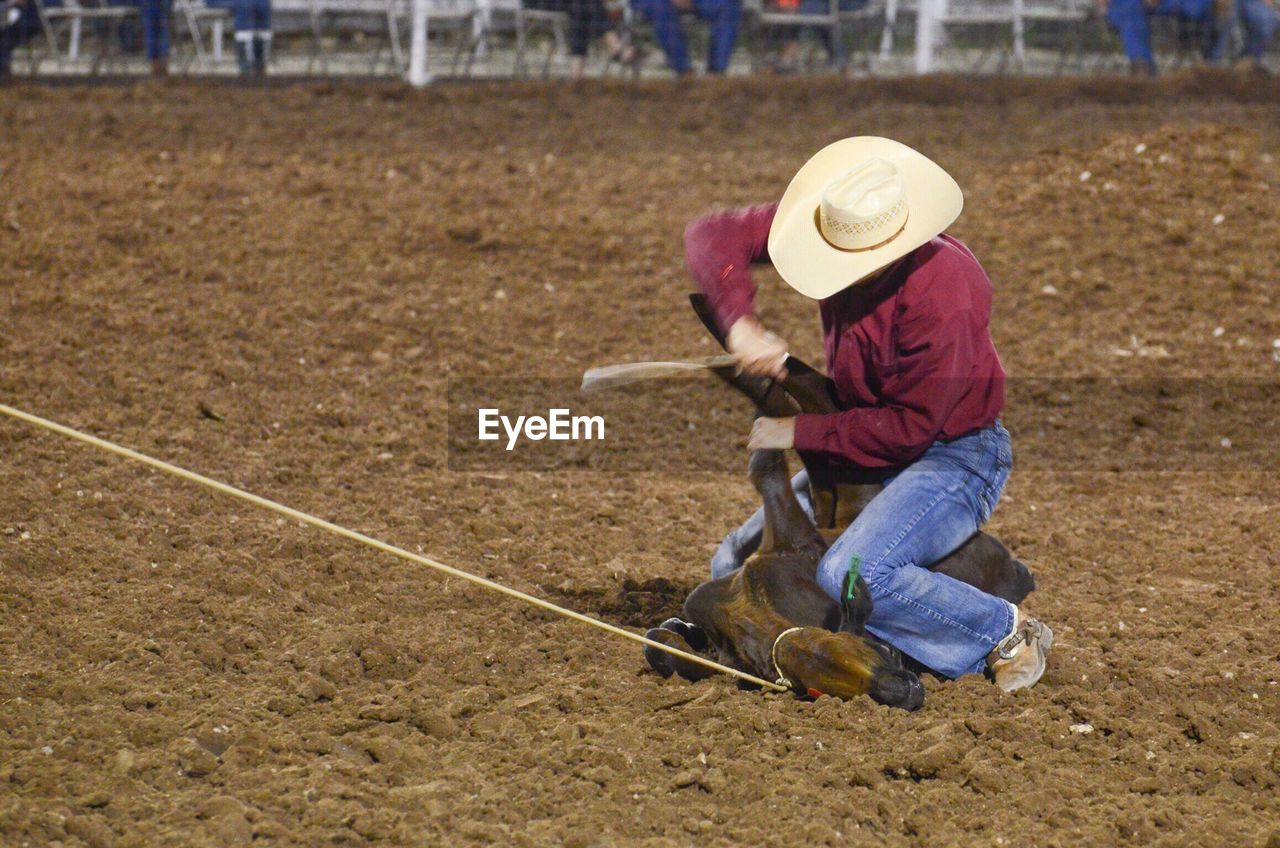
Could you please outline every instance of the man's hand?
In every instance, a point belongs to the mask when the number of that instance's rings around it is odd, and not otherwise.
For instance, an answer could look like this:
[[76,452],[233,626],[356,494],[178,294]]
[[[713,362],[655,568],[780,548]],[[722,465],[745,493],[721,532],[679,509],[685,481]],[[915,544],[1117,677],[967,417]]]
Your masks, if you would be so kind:
[[759,417],[754,422],[748,443],[748,451],[775,449],[780,450],[791,449],[794,445],[795,417],[779,418]]
[[785,366],[787,351],[786,343],[773,333],[766,331],[757,319],[751,316],[744,316],[736,321],[729,331],[726,341],[729,352],[737,357],[740,370],[751,375],[783,379],[788,375]]

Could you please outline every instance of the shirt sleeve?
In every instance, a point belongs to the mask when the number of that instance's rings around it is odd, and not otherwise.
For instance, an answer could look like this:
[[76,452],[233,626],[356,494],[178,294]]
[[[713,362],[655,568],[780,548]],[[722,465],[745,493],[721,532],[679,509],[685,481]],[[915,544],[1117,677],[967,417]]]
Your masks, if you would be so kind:
[[795,449],[828,454],[870,469],[902,465],[918,458],[940,435],[950,415],[965,394],[975,361],[975,343],[971,310],[961,309],[940,314],[924,315],[898,326],[897,362],[890,375],[880,375],[884,382],[879,405],[855,408],[833,414],[801,414],[796,417]]
[[752,263],[768,261],[767,247],[769,231],[777,208],[776,202],[707,215],[696,220],[687,227],[684,238],[687,265],[692,276],[706,297],[722,331],[726,334],[735,322],[743,316],[753,315],[755,286],[749,268]]

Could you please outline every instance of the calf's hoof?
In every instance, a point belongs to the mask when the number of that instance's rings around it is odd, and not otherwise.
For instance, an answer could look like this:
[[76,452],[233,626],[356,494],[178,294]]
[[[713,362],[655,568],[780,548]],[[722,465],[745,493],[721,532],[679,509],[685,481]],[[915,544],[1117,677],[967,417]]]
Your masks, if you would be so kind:
[[[647,644],[644,649],[644,656],[651,669],[664,678],[669,678],[675,671],[675,657],[671,654]],[[645,638],[678,648],[687,649],[687,643],[677,634],[661,627],[648,630],[645,634]]]
[[[667,678],[676,673],[686,680],[694,681],[703,679],[716,673],[710,669],[652,646],[646,646],[644,650],[645,658],[651,668],[663,678]],[[688,641],[679,632],[659,626],[646,632],[645,637],[688,653],[694,652]]]
[[882,668],[877,671],[871,688],[868,693],[873,700],[880,704],[912,711],[918,709],[924,704],[925,690],[918,676],[912,672],[899,668]]
[[699,652],[707,650],[709,646],[709,641],[704,631],[695,625],[684,621],[673,616],[661,623],[658,627],[680,634],[692,649]]

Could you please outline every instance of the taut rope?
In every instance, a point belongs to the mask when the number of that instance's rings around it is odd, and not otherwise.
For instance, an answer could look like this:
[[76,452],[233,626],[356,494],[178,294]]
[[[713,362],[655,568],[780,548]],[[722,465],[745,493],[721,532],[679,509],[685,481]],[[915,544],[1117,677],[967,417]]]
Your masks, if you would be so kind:
[[784,687],[697,655],[683,651],[490,580],[395,546],[213,479],[6,405],[0,403],[0,413],[149,466],[171,475],[239,499],[398,557],[491,589],[553,613],[575,620],[747,681],[766,689],[786,691]]

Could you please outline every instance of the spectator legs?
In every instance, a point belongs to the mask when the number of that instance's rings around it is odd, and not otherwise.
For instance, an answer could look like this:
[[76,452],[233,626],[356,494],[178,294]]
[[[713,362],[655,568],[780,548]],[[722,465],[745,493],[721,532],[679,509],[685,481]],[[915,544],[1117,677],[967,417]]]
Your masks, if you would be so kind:
[[[0,19],[0,80],[8,77],[12,74],[11,59],[13,50],[21,44],[31,39],[40,32],[40,23],[35,7],[27,2],[13,8],[17,9],[17,17],[10,23],[7,17]],[[11,9],[0,4],[0,14],[7,14]]]
[[272,37],[271,24],[271,8],[269,0],[236,0],[234,11],[235,45],[240,72],[243,75],[255,74],[259,76],[264,74],[269,55]]
[[0,80],[12,76],[11,62],[13,50],[20,44],[16,27],[0,26]]
[[1237,0],[1237,10],[1244,34],[1242,57],[1256,61],[1261,60],[1280,22],[1280,16],[1275,9],[1264,0]]
[[571,11],[569,15],[569,52],[571,57],[585,57],[587,53],[592,29],[590,20],[580,4],[575,9],[575,4],[570,4]]
[[261,76],[265,75],[266,67],[270,57],[270,50],[272,43],[271,5],[269,0],[253,0],[254,48],[255,46],[254,70],[257,75]]
[[735,43],[742,16],[741,0],[694,0],[694,9],[697,14],[710,22],[710,40],[707,67],[709,73],[722,74],[726,71]]
[[1200,24],[1201,42],[1198,46],[1202,55],[1206,60],[1213,61],[1228,42],[1230,27],[1225,27],[1227,35],[1222,34],[1223,28],[1219,25],[1227,22],[1216,19],[1215,0],[1180,0],[1172,11],[1164,11],[1167,4],[1162,2],[1157,8],[1158,13],[1177,15],[1182,21]]
[[1122,43],[1123,49],[1135,71],[1140,64],[1154,72],[1154,58],[1150,44],[1150,30],[1145,6],[1143,0],[1111,0],[1107,12],[1107,19],[1115,29]]
[[570,55],[574,57],[586,57],[591,40],[601,36],[610,29],[607,12],[601,0],[568,0],[567,9],[569,20],[569,31],[568,35]]
[[167,74],[167,66],[170,49],[169,23],[172,7],[172,0],[141,0],[140,13],[147,59],[152,61],[152,71],[154,75],[161,76]]
[[[725,72],[735,43],[742,16],[741,0],[692,0],[692,11],[710,23],[710,39],[707,68],[709,73],[720,74]],[[632,7],[650,20],[656,38],[667,57],[670,66],[680,76],[691,73],[687,47],[679,19],[680,8],[671,0],[635,0]]]
[[[1213,0],[1162,0],[1153,8],[1148,9],[1143,0],[1110,0],[1107,13],[1107,19],[1117,32],[1131,64],[1131,70],[1136,73],[1155,73],[1155,64],[1150,42],[1149,14],[1173,17],[1188,21],[1212,22],[1213,10]],[[1212,39],[1204,45],[1205,55],[1211,58],[1223,43],[1222,38]]]
[[253,34],[251,30],[241,30],[237,29],[234,35],[235,50],[240,74],[245,77],[251,72],[253,64]]
[[254,45],[255,49],[254,62],[254,72],[260,76],[265,75],[266,66],[270,56],[270,50],[272,42],[272,32],[268,30],[259,30],[255,32]]
[[1229,6],[1224,10],[1216,10],[1210,21],[1210,30],[1207,36],[1205,54],[1206,61],[1216,64],[1225,58],[1230,50],[1235,12],[1235,6]]
[[648,18],[653,28],[654,35],[665,54],[671,68],[679,75],[683,76],[690,73],[690,68],[686,44],[679,20],[679,12],[671,0],[634,0],[633,9]]

